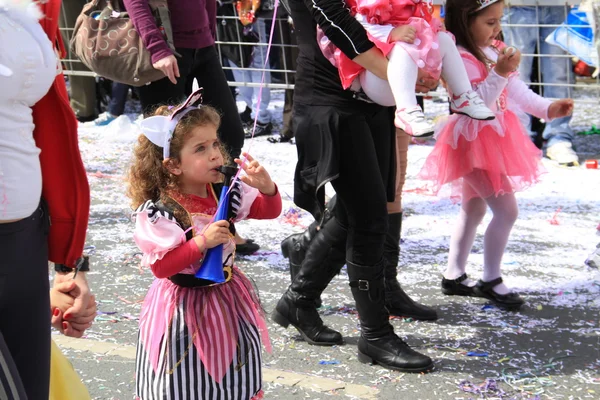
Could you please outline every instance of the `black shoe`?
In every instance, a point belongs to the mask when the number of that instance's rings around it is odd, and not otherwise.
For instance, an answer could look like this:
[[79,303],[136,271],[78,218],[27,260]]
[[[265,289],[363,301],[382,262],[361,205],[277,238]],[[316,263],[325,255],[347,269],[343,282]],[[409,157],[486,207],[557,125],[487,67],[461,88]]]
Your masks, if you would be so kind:
[[294,144],[293,139],[292,137],[289,137],[281,135],[278,137],[272,136],[267,139],[269,142],[274,144],[281,143],[289,143]]
[[358,344],[358,359],[362,363],[376,364],[389,369],[404,372],[414,373],[427,372],[433,370],[434,364],[431,358],[413,350],[401,339],[390,330],[389,335],[374,339],[366,339],[361,335]]
[[[344,343],[342,335],[338,332],[326,326],[321,319],[314,305],[314,301],[293,300],[294,294],[288,290],[281,298],[272,314],[272,320],[286,329],[290,325],[294,326],[302,336],[309,344],[321,346],[328,346],[339,345]],[[301,303],[300,305],[295,303]]]
[[[254,137],[264,136],[269,135],[271,135],[273,126],[271,122],[270,122],[266,124],[256,123],[256,128],[254,132]],[[250,138],[252,137],[252,133],[253,125],[249,125],[246,130],[245,133],[245,138]]]
[[481,280],[478,281],[474,288],[475,293],[480,297],[486,298],[491,301],[500,308],[507,310],[517,310],[526,302],[517,293],[499,294],[492,289],[503,282],[502,278],[500,277],[489,282],[485,282]]
[[253,121],[251,116],[252,110],[247,105],[245,109],[242,113],[239,113],[240,118],[243,124],[247,124]]
[[442,293],[446,295],[453,295],[475,297],[479,297],[475,292],[473,287],[467,286],[462,284],[461,282],[465,281],[468,277],[466,273],[457,278],[452,280],[443,277],[441,285],[442,289]]
[[80,123],[90,122],[95,120],[98,116],[97,115],[85,116],[81,116],[77,115],[76,118]]
[[239,255],[249,255],[253,254],[260,249],[260,246],[251,239],[247,239],[245,243],[240,244],[236,244],[236,253]]
[[438,319],[437,311],[430,307],[418,303],[413,300],[406,294],[397,281],[389,283],[386,279],[385,288],[386,308],[388,309],[390,316],[407,317],[417,320],[430,321]]

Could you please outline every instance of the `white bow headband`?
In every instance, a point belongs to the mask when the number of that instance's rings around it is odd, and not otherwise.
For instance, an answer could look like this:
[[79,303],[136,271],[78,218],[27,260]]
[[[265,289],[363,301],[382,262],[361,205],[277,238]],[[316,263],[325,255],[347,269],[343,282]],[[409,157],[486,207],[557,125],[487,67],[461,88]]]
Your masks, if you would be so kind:
[[180,106],[169,116],[153,116],[142,120],[139,124],[143,134],[154,144],[163,149],[163,159],[170,158],[170,144],[175,129],[181,118],[191,111],[200,108],[201,104],[197,107],[192,105],[202,100],[202,89],[200,88],[193,92],[184,103]]

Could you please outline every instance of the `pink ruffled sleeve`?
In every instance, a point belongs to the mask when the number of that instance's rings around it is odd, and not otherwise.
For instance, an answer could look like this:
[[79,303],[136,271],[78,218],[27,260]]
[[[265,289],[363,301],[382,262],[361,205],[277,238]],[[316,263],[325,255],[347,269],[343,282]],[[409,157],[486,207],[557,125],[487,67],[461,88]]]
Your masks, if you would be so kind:
[[147,211],[141,211],[135,217],[135,225],[134,240],[143,254],[141,264],[145,267],[151,267],[157,260],[161,260],[168,252],[178,247],[186,242],[185,234],[183,230],[175,220],[162,217],[156,218],[156,215],[152,218]]

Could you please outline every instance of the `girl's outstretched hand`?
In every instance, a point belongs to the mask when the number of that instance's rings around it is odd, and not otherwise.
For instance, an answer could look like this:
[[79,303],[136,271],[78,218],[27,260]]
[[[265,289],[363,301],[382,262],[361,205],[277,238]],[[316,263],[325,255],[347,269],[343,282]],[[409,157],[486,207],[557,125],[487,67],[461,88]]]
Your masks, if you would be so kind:
[[552,119],[559,118],[571,115],[573,111],[574,103],[572,99],[562,99],[554,101],[549,107],[548,110],[548,117]]
[[262,193],[269,196],[275,195],[277,191],[275,183],[273,182],[265,168],[258,163],[252,156],[245,152],[241,154],[246,158],[246,162],[244,162],[240,159],[234,159],[235,163],[239,165],[246,173],[246,175],[240,175],[241,180],[248,185],[257,189]]

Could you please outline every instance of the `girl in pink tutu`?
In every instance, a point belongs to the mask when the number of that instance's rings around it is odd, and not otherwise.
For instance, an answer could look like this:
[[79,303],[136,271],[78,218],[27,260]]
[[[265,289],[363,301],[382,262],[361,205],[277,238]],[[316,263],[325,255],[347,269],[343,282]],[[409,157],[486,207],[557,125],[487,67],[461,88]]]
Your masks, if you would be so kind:
[[[210,106],[191,106],[199,97],[197,91],[178,109],[159,108],[155,115],[140,122],[142,133],[135,149],[135,158],[129,174],[129,195],[135,208],[135,241],[142,252],[142,266],[149,267],[156,277],[149,290],[142,306],[136,360],[136,394],[141,400],[159,399],[220,398],[259,399],[263,397],[261,370],[261,338],[270,352],[267,330],[258,299],[248,278],[234,265],[235,245],[233,238],[233,225],[227,220],[212,222],[217,208],[222,176],[218,169],[224,164],[222,148],[217,136],[220,119],[219,114]],[[232,222],[248,218],[267,219],[275,218],[281,213],[281,199],[276,186],[265,169],[249,155],[245,154],[247,161],[235,160],[246,173],[234,186],[232,193]],[[210,280],[196,278],[194,274],[200,269],[206,252],[217,245],[223,245],[222,265],[225,282],[217,284]]]
[[441,22],[431,15],[431,5],[421,0],[345,0],[347,4],[355,15],[356,20],[361,23],[367,32],[369,38],[389,59],[387,70],[387,82],[354,62],[331,44],[328,38],[319,32],[320,45],[325,55],[338,68],[343,87],[355,90],[361,88],[370,99],[379,104],[386,106],[396,106],[395,125],[411,136],[431,136],[434,126],[431,120],[427,119],[417,102],[414,88],[417,79],[418,69],[426,71],[435,79],[442,77],[453,94],[451,98],[450,107],[453,112],[466,115],[477,120],[489,120],[494,118],[494,114],[471,89],[468,77],[452,37],[442,30]]
[[[502,281],[500,267],[503,254],[512,228],[518,214],[518,208],[514,193],[536,183],[541,172],[541,152],[533,144],[513,110],[518,108],[547,121],[572,114],[573,103],[571,99],[550,101],[534,93],[520,80],[516,71],[520,61],[520,52],[498,40],[501,33],[500,20],[503,14],[504,2],[496,0],[448,0],[446,4],[446,29],[454,34],[469,77],[474,89],[495,113],[495,121],[478,121],[459,115],[451,115],[436,133],[437,141],[420,174],[423,179],[433,180],[436,193],[447,183],[451,188],[453,197],[461,200],[461,210],[455,230],[451,238],[448,265],[442,280],[442,292],[447,295],[485,297],[500,307],[507,309],[517,309],[525,302],[518,294],[511,291]],[[467,260],[473,244],[477,228],[486,213],[488,205],[492,211],[493,217],[486,230],[484,238],[484,270],[482,279],[475,283],[468,278],[465,272]]]

